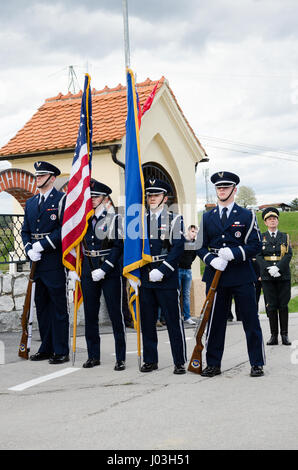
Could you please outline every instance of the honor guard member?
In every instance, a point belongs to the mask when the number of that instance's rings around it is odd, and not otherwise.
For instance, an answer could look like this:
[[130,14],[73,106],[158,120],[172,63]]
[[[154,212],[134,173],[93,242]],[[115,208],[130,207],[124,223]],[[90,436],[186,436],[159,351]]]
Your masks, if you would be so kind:
[[145,266],[141,270],[140,304],[144,363],[141,368],[141,372],[150,372],[158,368],[157,336],[156,325],[158,314],[158,307],[160,307],[166,321],[174,364],[174,374],[185,374],[186,348],[184,331],[180,309],[180,300],[178,274],[178,261],[184,250],[183,221],[182,216],[169,211],[166,205],[167,195],[171,189],[166,182],[156,179],[149,179],[145,185],[148,208],[146,217],[147,225],[147,233],[150,238],[150,250],[153,261]]
[[41,344],[38,352],[29,358],[34,361],[49,359],[50,364],[57,364],[69,361],[69,321],[66,273],[62,261],[61,229],[63,208],[65,199],[65,194],[56,190],[53,186],[56,178],[61,173],[57,167],[45,161],[39,161],[34,164],[37,187],[40,193],[32,197],[26,203],[23,226],[21,234],[26,253],[30,260],[37,262],[34,280],[36,284],[35,295],[35,302],[38,322],[41,339]]
[[261,247],[260,236],[254,212],[239,206],[234,202],[236,187],[240,180],[238,176],[229,172],[220,172],[212,175],[211,180],[216,189],[218,204],[216,208],[204,214],[200,231],[199,230],[200,244],[198,255],[206,265],[203,277],[208,292],[216,270],[222,271],[217,290],[207,330],[206,349],[206,358],[207,366],[202,372],[202,376],[212,377],[221,373],[221,364],[224,347],[225,335],[227,320],[230,308],[230,299],[232,295],[239,306],[240,314],[245,332],[251,369],[251,376],[257,377],[263,375],[263,366],[265,362],[262,333],[258,317],[254,283],[256,279],[251,260],[259,252]]
[[[83,256],[81,284],[83,297],[85,320],[85,335],[87,344],[88,360],[83,364],[83,368],[91,368],[100,364],[100,345],[99,322],[100,299],[102,291],[105,298],[108,312],[111,320],[115,342],[116,362],[114,370],[121,371],[125,369],[126,346],[126,334],[124,318],[122,311],[122,288],[120,266],[119,262],[123,251],[123,235],[119,215],[107,212],[104,202],[112,190],[104,184],[91,178],[90,184],[92,203],[95,215],[90,220],[83,244]],[[69,276],[77,280],[76,272],[70,271]]]
[[291,297],[291,280],[290,263],[292,256],[292,249],[290,244],[289,235],[278,230],[279,218],[279,211],[274,207],[268,207],[263,211],[262,215],[265,225],[269,228],[266,232],[262,234],[262,250],[257,256],[257,261],[259,265],[267,314],[269,318],[271,337],[266,345],[278,345],[278,319],[279,321],[282,344],[287,345],[292,345],[288,338],[288,303]]

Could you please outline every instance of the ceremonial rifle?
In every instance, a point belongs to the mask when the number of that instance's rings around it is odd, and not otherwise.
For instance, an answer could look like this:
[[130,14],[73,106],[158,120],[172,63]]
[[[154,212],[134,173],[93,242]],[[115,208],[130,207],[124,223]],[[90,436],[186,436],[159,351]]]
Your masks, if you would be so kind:
[[196,338],[196,342],[190,362],[188,368],[189,371],[197,374],[201,374],[202,370],[202,353],[204,346],[202,342],[202,338],[208,321],[210,316],[211,311],[215,295],[218,284],[222,271],[216,270],[212,283],[210,287],[201,311],[200,320],[196,329],[195,334]]
[[[21,320],[22,328],[22,335],[20,343],[18,352],[18,356],[25,359],[29,359],[29,354],[31,342],[31,335],[32,327],[29,326],[29,322],[32,326],[33,302],[31,301],[32,295],[32,289],[34,281],[34,277],[36,266],[36,262],[32,262],[27,289]],[[29,327],[29,334],[28,331],[28,325]]]

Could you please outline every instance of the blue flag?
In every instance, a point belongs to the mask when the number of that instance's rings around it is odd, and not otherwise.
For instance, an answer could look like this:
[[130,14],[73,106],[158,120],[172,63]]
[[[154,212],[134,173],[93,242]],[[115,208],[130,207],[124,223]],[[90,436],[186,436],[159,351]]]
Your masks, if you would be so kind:
[[[140,281],[140,267],[151,261],[150,248],[145,225],[145,190],[143,173],[141,163],[139,139],[139,127],[137,101],[137,94],[135,86],[134,76],[132,70],[127,69],[127,108],[126,131],[125,175],[125,193],[126,197],[125,210],[124,260],[123,261],[123,275],[137,283]],[[136,322],[135,308],[132,304],[135,298],[136,290],[131,288],[130,306],[134,319]]]

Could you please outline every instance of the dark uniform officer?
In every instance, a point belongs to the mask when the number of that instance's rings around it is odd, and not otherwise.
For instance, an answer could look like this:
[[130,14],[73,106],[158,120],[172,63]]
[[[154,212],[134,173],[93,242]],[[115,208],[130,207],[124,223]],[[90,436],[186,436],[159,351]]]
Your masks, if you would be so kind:
[[[89,368],[100,364],[99,310],[101,293],[104,295],[113,330],[115,342],[116,359],[115,370],[120,371],[125,369],[126,343],[126,334],[124,318],[122,311],[122,288],[120,266],[119,262],[123,249],[123,237],[121,225],[118,214],[108,214],[103,203],[104,198],[112,192],[110,188],[102,183],[92,179],[90,184],[92,201],[95,214],[89,221],[88,229],[84,238],[84,254],[82,266],[82,276],[81,283],[83,296],[85,319],[85,334],[87,345],[88,359],[82,367]],[[95,207],[94,201],[100,205]]]
[[292,250],[288,234],[278,231],[279,210],[273,207],[269,207],[264,210],[262,214],[263,219],[268,228],[266,232],[262,234],[262,251],[258,254],[257,259],[260,269],[267,314],[269,318],[271,337],[266,345],[278,345],[278,318],[279,318],[281,338],[284,345],[291,345],[288,336],[288,303],[291,297],[291,284],[290,261],[292,257]]
[[61,172],[58,168],[48,162],[40,161],[34,164],[37,184],[40,194],[32,197],[26,203],[24,219],[22,230],[22,238],[26,253],[31,261],[37,262],[34,280],[36,284],[35,295],[35,302],[41,340],[41,344],[38,352],[29,358],[36,361],[50,358],[50,363],[61,363],[69,360],[69,320],[66,275],[62,262],[61,230],[64,199],[65,194],[56,190],[53,186],[55,179]]
[[239,206],[234,202],[236,187],[240,180],[238,176],[229,172],[220,172],[212,175],[211,180],[215,185],[218,199],[218,207],[204,214],[199,234],[201,247],[197,250],[199,257],[205,262],[206,266],[203,277],[208,292],[216,270],[222,271],[207,330],[206,353],[207,367],[202,371],[203,376],[212,377],[221,373],[220,367],[224,348],[226,325],[230,307],[230,299],[233,294],[239,307],[241,318],[245,332],[252,376],[263,376],[264,352],[262,334],[258,317],[254,282],[256,278],[252,265],[251,260],[260,250],[261,245],[259,231],[254,213]]
[[[163,181],[152,178],[147,181],[145,186],[149,208],[146,216],[147,228],[147,233],[150,238],[150,249],[153,262],[141,268],[140,304],[144,363],[141,368],[141,372],[149,372],[158,368],[158,357],[157,346],[158,340],[156,328],[156,323],[158,315],[158,306],[162,311],[166,321],[174,364],[175,364],[174,373],[179,374],[185,373],[184,363],[186,362],[186,348],[184,330],[180,309],[178,270],[178,261],[184,249],[183,222],[182,216],[169,211],[165,204],[170,187]],[[152,203],[156,197],[156,204]]]

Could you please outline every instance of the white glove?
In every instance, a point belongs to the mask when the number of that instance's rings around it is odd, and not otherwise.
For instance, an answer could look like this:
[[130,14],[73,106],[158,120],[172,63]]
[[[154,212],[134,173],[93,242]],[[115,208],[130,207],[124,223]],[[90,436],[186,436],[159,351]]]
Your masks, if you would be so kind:
[[71,290],[75,290],[75,287],[76,281],[80,281],[80,277],[78,275],[76,271],[69,271],[68,276],[69,286]]
[[27,254],[30,259],[30,260],[35,262],[40,260],[41,258],[41,254],[37,252],[36,252],[32,249],[30,249]]
[[69,271],[68,275],[68,279],[72,281],[80,281],[80,278],[76,271]]
[[157,269],[153,269],[149,274],[149,281],[152,282],[159,282],[163,279],[164,275]]
[[279,268],[276,266],[269,266],[271,267],[267,267],[269,274],[273,277],[280,277],[281,275],[279,271]]
[[216,257],[218,258],[214,258],[210,263],[210,264],[213,268],[217,270],[223,271],[225,270],[228,263],[229,262],[223,259],[224,258]]
[[39,253],[43,251],[44,251],[44,249],[41,244],[40,242],[35,242],[34,244],[33,242],[32,248],[35,253]]
[[92,278],[94,282],[102,280],[105,276],[106,273],[100,268],[95,270],[94,270],[91,272]]
[[138,287],[139,287],[141,283],[140,284],[140,280],[136,281],[132,280],[133,279],[128,279],[130,285],[134,290],[137,296],[138,294]]
[[223,259],[229,262],[230,261],[234,259],[234,257],[233,253],[231,249],[227,247],[223,248],[221,248],[218,253],[218,256]]

